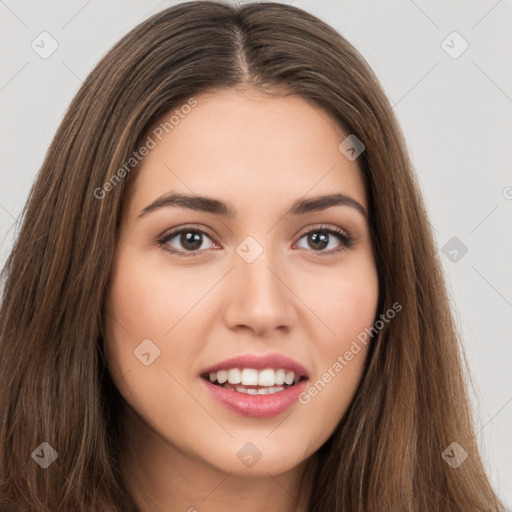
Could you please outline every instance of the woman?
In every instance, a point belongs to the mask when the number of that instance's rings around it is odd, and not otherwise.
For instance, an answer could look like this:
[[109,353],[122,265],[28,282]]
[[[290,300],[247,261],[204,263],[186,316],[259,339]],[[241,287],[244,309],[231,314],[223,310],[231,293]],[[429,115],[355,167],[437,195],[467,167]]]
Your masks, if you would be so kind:
[[1,409],[0,504],[4,510],[100,511],[255,510],[282,511],[494,511],[504,509],[487,480],[476,446],[455,329],[429,224],[400,130],[376,77],[353,47],[330,27],[301,9],[269,2],[235,7],[200,0],[165,9],[129,32],[102,60],[85,81],[59,127],[26,205],[21,232],[4,270],[6,279],[1,315],[0,405]]

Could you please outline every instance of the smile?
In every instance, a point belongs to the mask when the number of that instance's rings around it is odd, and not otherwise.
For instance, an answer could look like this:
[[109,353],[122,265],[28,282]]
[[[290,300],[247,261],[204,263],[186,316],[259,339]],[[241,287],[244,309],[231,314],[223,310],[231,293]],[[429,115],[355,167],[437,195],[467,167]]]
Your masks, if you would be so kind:
[[301,375],[296,375],[294,371],[281,368],[277,369],[267,368],[259,371],[253,368],[230,368],[232,369],[221,370],[203,375],[203,378],[208,378],[210,382],[229,390],[250,394],[270,394],[282,391],[286,388],[298,383],[301,379]]
[[252,354],[245,354],[225,361],[202,371],[200,375],[201,379],[212,398],[229,410],[243,416],[248,416],[258,418],[268,418],[281,414],[298,401],[298,397],[305,387],[308,378],[307,372],[303,366],[287,357],[279,354],[269,354],[256,356]]

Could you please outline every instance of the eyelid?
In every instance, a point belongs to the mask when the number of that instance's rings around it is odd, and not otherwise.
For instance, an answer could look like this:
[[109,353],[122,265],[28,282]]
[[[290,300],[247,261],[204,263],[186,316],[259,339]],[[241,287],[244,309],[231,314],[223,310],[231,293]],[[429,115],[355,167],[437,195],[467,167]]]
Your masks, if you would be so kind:
[[316,230],[319,231],[333,231],[337,233],[345,236],[348,238],[352,238],[348,231],[344,229],[334,225],[328,224],[323,224],[322,223],[318,224],[309,226],[303,230],[300,230],[296,236],[300,238],[306,234]]

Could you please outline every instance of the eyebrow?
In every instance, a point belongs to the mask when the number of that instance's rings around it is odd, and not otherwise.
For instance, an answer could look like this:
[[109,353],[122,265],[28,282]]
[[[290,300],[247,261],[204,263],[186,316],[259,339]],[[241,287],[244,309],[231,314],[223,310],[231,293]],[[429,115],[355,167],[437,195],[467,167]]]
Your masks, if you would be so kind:
[[[237,210],[230,205],[217,199],[205,196],[187,195],[173,192],[164,195],[158,198],[142,210],[138,217],[142,217],[151,212],[164,207],[177,207],[200,211],[228,218],[234,218],[238,214]],[[367,220],[367,211],[360,203],[351,197],[340,193],[317,196],[311,198],[298,200],[291,207],[286,214],[297,215],[301,215],[312,212],[324,210],[334,206],[347,206],[356,209]]]

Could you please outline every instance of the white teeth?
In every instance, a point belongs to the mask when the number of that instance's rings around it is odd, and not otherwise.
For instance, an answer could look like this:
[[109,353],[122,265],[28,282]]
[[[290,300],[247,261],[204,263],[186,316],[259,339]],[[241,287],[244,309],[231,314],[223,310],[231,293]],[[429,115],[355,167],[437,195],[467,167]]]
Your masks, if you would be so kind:
[[228,372],[228,382],[231,384],[240,384],[241,380],[241,373],[239,369],[230,369]]
[[292,383],[293,385],[295,375],[293,371],[287,371],[285,375],[285,380],[284,378],[285,384],[291,385]]
[[[289,386],[296,384],[300,381],[300,376],[295,374],[294,371],[282,369],[275,369],[269,368],[258,371],[252,368],[233,368],[228,370],[220,370],[217,372],[210,372],[208,377],[210,382],[222,385],[226,383],[244,386],[257,386],[272,389],[276,386],[282,386],[285,384]],[[249,390],[250,394],[266,394],[267,390],[254,390],[257,393],[253,393],[253,390]]]
[[[247,388],[243,386],[237,385],[239,386],[234,386],[237,392],[254,395],[259,394],[263,395],[276,393],[284,390],[285,388],[281,386],[274,387],[262,388],[257,390],[253,388]],[[226,389],[230,389],[234,391],[231,387],[225,385],[221,387],[223,387]]]
[[283,369],[278,369],[275,373],[275,384],[278,385],[282,385],[284,384],[286,371]]
[[[224,370],[222,370],[217,372],[216,373],[216,378],[219,384],[221,384],[225,383],[228,379],[228,371]],[[211,378],[211,374],[212,375],[210,372],[210,380],[213,382]]]
[[274,386],[275,382],[275,373],[273,369],[266,369],[259,372],[258,383],[259,386]]
[[247,368],[242,370],[241,375],[241,384],[245,386],[251,385],[253,386],[258,385],[258,371],[254,369],[247,369]]

